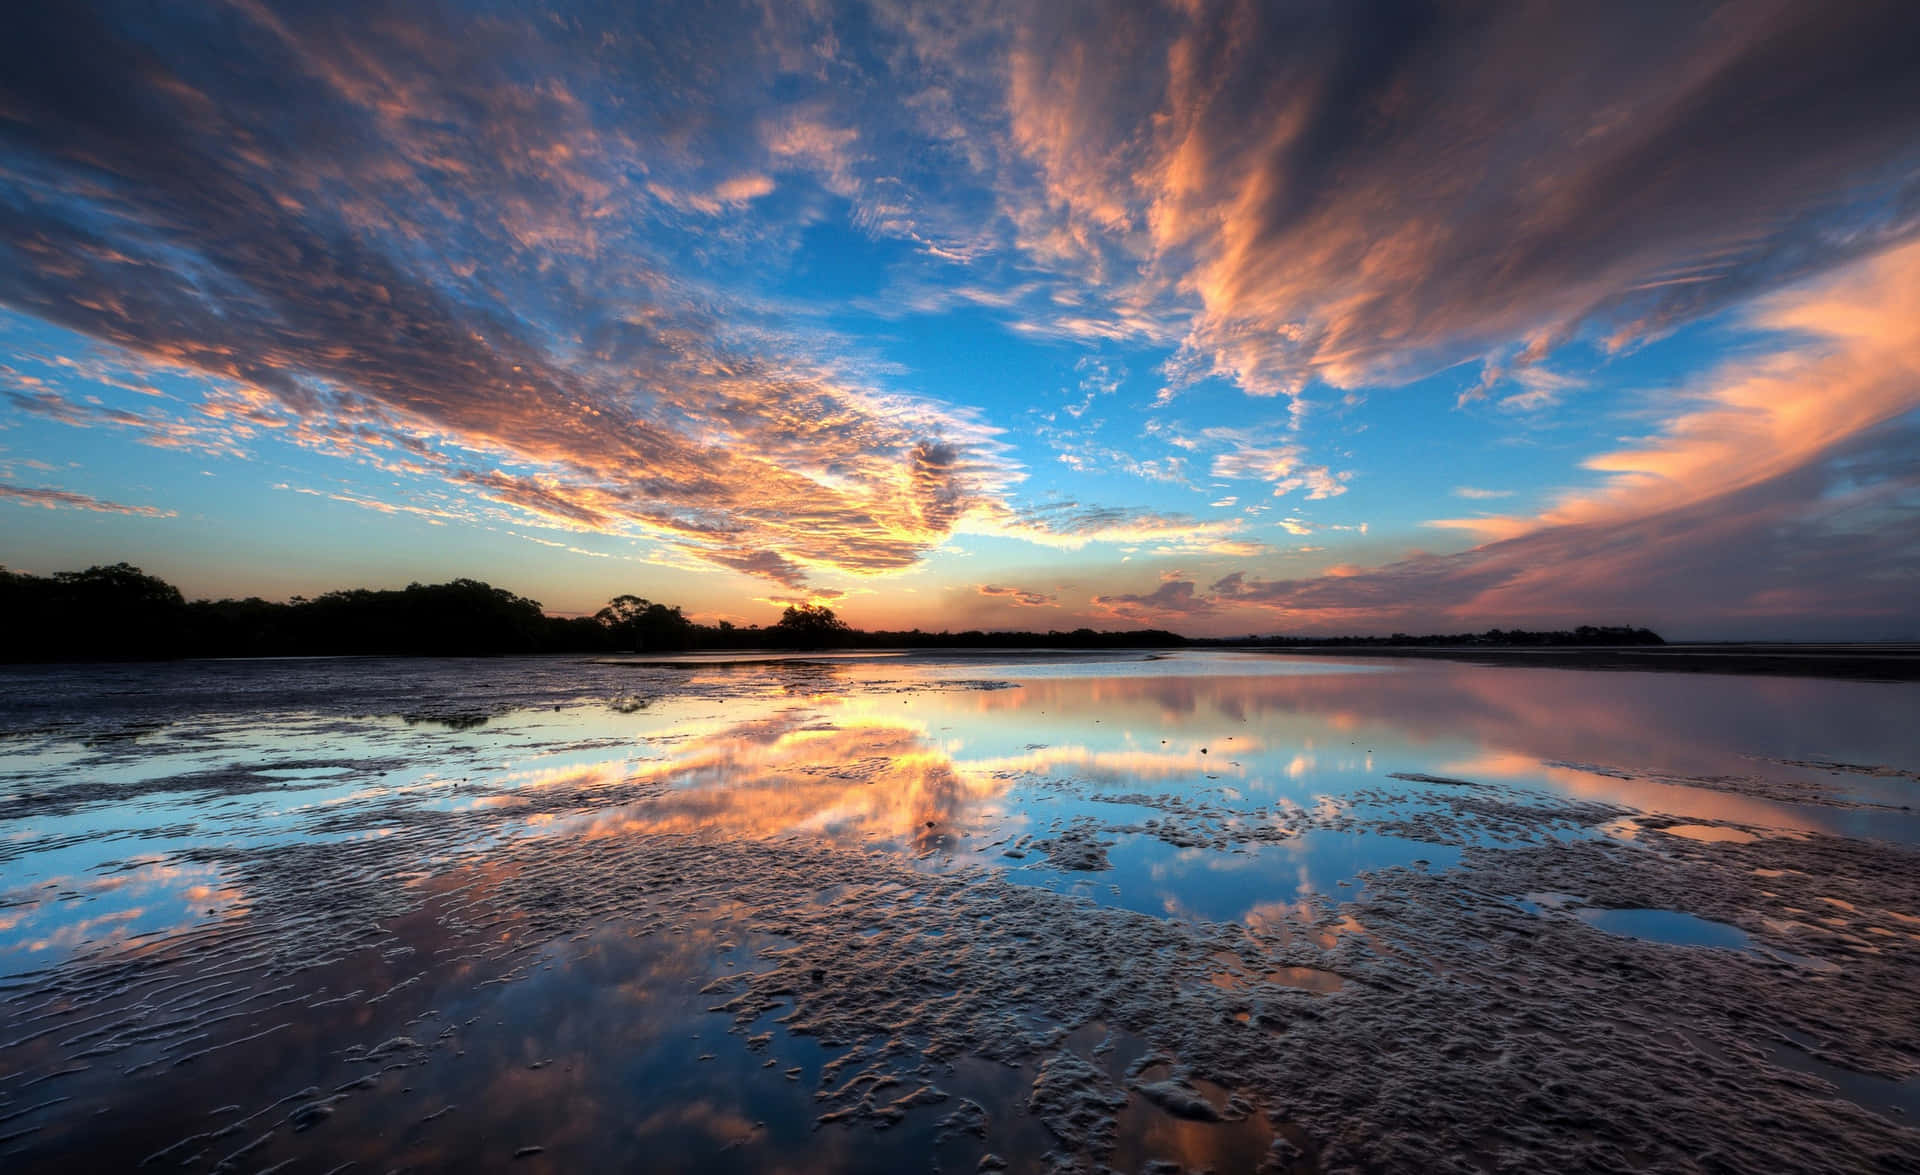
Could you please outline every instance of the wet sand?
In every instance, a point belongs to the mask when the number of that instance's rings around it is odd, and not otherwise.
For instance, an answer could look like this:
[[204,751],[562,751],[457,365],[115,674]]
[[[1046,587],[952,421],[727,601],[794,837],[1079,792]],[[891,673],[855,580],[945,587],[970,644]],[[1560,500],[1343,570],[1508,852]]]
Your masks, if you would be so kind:
[[1185,655],[1165,659],[810,661],[773,666],[600,665],[563,661],[248,667],[170,680],[168,666],[9,676],[0,757],[0,1156],[10,1170],[902,1170],[1920,1170],[1920,880],[1911,687],[1863,683],[1562,673],[1454,664]]

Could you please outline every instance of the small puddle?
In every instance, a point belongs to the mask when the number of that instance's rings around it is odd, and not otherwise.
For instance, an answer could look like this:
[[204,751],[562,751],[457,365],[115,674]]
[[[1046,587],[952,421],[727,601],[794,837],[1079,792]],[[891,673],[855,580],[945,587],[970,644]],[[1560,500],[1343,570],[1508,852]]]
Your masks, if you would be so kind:
[[[1637,841],[1644,832],[1654,831],[1702,843],[1721,843],[1746,844],[1762,840],[1762,835],[1743,829],[1724,825],[1680,822],[1666,823],[1660,818],[1653,819],[1630,817],[1624,817],[1599,826],[1598,830],[1601,834],[1617,840]],[[1793,835],[1790,833],[1779,833],[1775,835]]]
[[1912,1119],[1920,1116],[1920,1079],[1893,1080],[1840,1067],[1818,1059],[1796,1045],[1782,1044],[1772,1050],[1771,1059],[1775,1065],[1820,1078],[1834,1087],[1840,1097],[1873,1112],[1898,1118]]
[[1668,834],[1702,842],[1715,843],[1751,843],[1760,839],[1756,834],[1732,827],[1696,824],[1677,824],[1660,829]]
[[1518,906],[1537,916],[1552,911],[1570,914],[1606,933],[1672,945],[1738,950],[1754,949],[1750,936],[1738,927],[1679,911],[1654,908],[1618,908],[1581,905],[1578,896],[1559,893],[1530,893],[1519,900]]
[[1606,933],[1670,945],[1738,950],[1813,972],[1835,972],[1841,968],[1831,961],[1753,942],[1750,935],[1737,927],[1679,911],[1650,908],[1606,908],[1585,906],[1579,896],[1556,893],[1527,894],[1517,905],[1538,916],[1550,910],[1572,915]]
[[1588,924],[1607,933],[1673,945],[1745,950],[1751,945],[1750,935],[1736,927],[1679,911],[1645,908],[1604,908],[1586,907],[1570,911]]

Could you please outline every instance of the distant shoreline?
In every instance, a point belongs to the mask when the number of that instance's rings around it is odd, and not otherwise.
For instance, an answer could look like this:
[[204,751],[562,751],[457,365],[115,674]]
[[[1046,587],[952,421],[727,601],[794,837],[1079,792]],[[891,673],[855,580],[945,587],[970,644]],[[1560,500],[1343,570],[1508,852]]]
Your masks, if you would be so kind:
[[1877,645],[1848,644],[1702,643],[1648,646],[1566,647],[1512,647],[1340,645],[1336,646],[1242,645],[1244,651],[1337,658],[1378,657],[1439,659],[1502,666],[1741,675],[1794,676],[1889,682],[1920,681],[1920,644],[1904,643]]
[[23,672],[54,668],[92,668],[121,665],[357,660],[575,660],[617,665],[719,668],[780,662],[874,660],[919,655],[953,659],[1079,657],[1155,657],[1180,653],[1230,652],[1251,655],[1318,657],[1336,661],[1400,658],[1452,661],[1499,667],[1797,677],[1882,682],[1920,682],[1920,643],[1862,644],[1703,643],[1642,647],[1557,646],[1533,647],[1344,645],[1314,646],[1201,641],[1127,648],[1085,648],[1030,646],[965,647],[863,646],[804,650],[776,648],[625,653],[567,651],[479,654],[354,653],[295,656],[223,656],[156,659],[0,662],[0,671]]

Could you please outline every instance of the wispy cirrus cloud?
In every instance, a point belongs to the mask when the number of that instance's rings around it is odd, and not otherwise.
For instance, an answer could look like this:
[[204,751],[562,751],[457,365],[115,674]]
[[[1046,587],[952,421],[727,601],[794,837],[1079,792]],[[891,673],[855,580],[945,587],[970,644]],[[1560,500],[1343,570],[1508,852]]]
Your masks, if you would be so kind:
[[[630,229],[652,202],[712,217],[770,195],[773,178],[739,171],[700,190],[656,178],[672,157],[670,136],[643,145],[578,92],[608,81],[598,55],[574,56],[547,31],[476,19],[436,28],[446,14],[385,14],[350,37],[340,24],[251,5],[234,21],[182,19],[134,41],[89,9],[29,13],[0,88],[7,202],[0,224],[0,301],[161,364],[210,376],[230,391],[197,405],[198,423],[232,424],[235,402],[314,447],[381,460],[405,459],[488,501],[565,527],[630,531],[673,545],[713,564],[797,586],[815,569],[867,574],[912,566],[976,503],[996,497],[1011,475],[988,426],[965,411],[870,387],[799,349],[746,349],[710,295],[674,276],[653,242]],[[10,393],[18,406],[59,420],[193,433],[193,424],[93,407],[44,391]],[[816,162],[825,139],[794,124],[780,143]],[[83,94],[71,87],[83,61],[117,63]]]
[[1235,538],[1245,526],[1240,519],[1202,520],[1187,514],[1084,505],[1074,500],[1018,509],[990,503],[971,514],[961,528],[963,532],[1018,539],[1038,545],[1076,551],[1092,543],[1127,544],[1172,543],[1191,549],[1216,544],[1236,545],[1243,540]]
[[1597,487],[1568,492],[1541,513],[1443,521],[1491,540],[1459,553],[1419,555],[1377,567],[1340,567],[1310,578],[1272,579],[1236,571],[1199,590],[1161,588],[1189,610],[1202,597],[1215,608],[1253,607],[1302,630],[1590,620],[1675,624],[1697,631],[1783,631],[1800,621],[1865,636],[1895,634],[1910,620],[1920,554],[1920,421],[1920,245],[1908,245],[1759,302],[1750,322],[1783,340],[1769,352],[1727,361],[1692,390],[1686,407],[1643,444],[1599,454],[1585,464],[1606,477]]
[[1761,354],[1724,363],[1686,392],[1677,411],[1645,443],[1592,456],[1583,465],[1605,476],[1599,487],[1567,493],[1537,517],[1513,516],[1436,522],[1487,536],[1506,537],[1546,527],[1606,524],[1678,509],[1780,478],[1810,465],[1853,438],[1864,437],[1920,405],[1920,244],[1909,244],[1858,263],[1841,272],[1758,301],[1745,317],[1752,327],[1773,333],[1783,343]]
[[98,498],[77,492],[45,487],[29,487],[0,483],[0,499],[20,505],[48,509],[70,509],[153,518],[171,518],[177,516],[176,511],[143,505],[128,505]]
[[[123,432],[152,446],[240,457],[281,442],[380,473],[341,498],[461,518],[626,536],[668,565],[741,572],[803,599],[820,581],[910,569],[962,533],[1075,551],[1096,543],[1171,561],[1275,558],[1247,529],[1272,495],[1322,503],[1368,485],[1363,442],[1327,453],[1317,388],[1393,384],[1462,364],[1474,423],[1619,407],[1625,393],[1556,352],[1573,338],[1616,353],[1755,298],[1770,351],[1639,408],[1655,435],[1595,458],[1595,478],[1539,514],[1449,520],[1483,547],[1391,565],[1406,597],[1471,612],[1556,583],[1519,567],[1523,555],[1580,564],[1543,534],[1623,534],[1725,507],[1757,528],[1797,599],[1820,598],[1796,560],[1868,517],[1883,524],[1879,585],[1900,568],[1901,473],[1881,450],[1900,410],[1885,379],[1915,343],[1843,291],[1823,305],[1800,284],[1876,256],[1898,269],[1920,191],[1920,10],[1879,0],[1847,5],[1682,3],[1603,12],[1502,0],[1476,6],[1082,3],[628,6],[543,18],[462,6],[240,4],[164,12],[101,0],[11,12],[0,45],[0,301],[13,313],[79,333],[121,359],[115,400],[6,372],[4,405],[23,418]],[[992,322],[1015,338],[981,367],[1036,349],[1062,358],[1031,386],[1061,416],[1057,464],[1008,430],[1031,370],[970,405],[972,371],[935,383],[846,326],[850,318],[910,337],[937,314]],[[1109,595],[1119,608],[1321,607],[1360,596],[1366,573],[1310,587],[1266,564],[1204,590]],[[1147,509],[1049,503],[1055,475],[1131,474]],[[1186,389],[1214,380],[1259,397],[1230,428],[1185,427]],[[1713,575],[1678,547],[1663,555],[1700,584],[1762,574],[1729,539]],[[1501,588],[1476,588],[1502,540],[1523,543]],[[1294,536],[1342,529],[1300,507],[1278,524]],[[1180,492],[1203,494],[1233,518],[1187,514]],[[1568,597],[1597,600],[1598,575]],[[1807,389],[1841,380],[1827,403]]]
[[979,71],[1003,80],[1009,150],[1032,170],[1034,184],[1002,192],[1030,252],[1092,273],[1122,302],[1185,302],[1191,311],[1175,379],[1218,374],[1259,395],[1298,395],[1315,377],[1339,386],[1402,379],[1466,359],[1499,360],[1514,371],[1581,330],[1623,344],[1911,235],[1920,84],[1905,48],[1920,30],[1910,5],[1663,5],[1622,12],[1504,3],[1461,9],[1420,5],[1259,5],[1233,0],[1176,5],[1027,5],[982,16],[970,39],[942,26],[928,53],[974,52],[983,39],[1004,53]]

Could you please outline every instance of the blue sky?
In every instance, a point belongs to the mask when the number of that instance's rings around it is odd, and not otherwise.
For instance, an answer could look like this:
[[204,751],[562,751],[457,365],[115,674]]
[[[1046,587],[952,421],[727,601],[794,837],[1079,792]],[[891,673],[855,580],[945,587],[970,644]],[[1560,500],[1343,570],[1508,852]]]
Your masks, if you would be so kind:
[[198,595],[271,596],[475,575],[576,613],[630,590],[707,617],[763,622],[790,600],[826,601],[861,626],[1167,627],[1191,633],[1386,631],[1629,622],[1694,637],[1920,637],[1920,245],[1920,18],[1909,5],[1659,5],[1604,13],[1517,5],[1115,4],[661,6],[285,5],[251,1],[168,6],[90,4],[9,14],[0,67],[0,562],[39,572],[128,559]]

